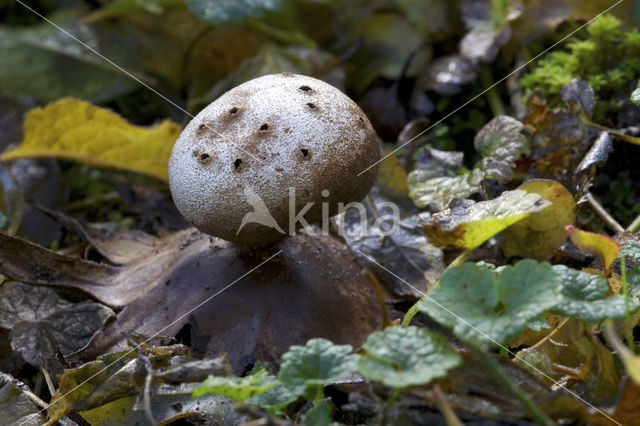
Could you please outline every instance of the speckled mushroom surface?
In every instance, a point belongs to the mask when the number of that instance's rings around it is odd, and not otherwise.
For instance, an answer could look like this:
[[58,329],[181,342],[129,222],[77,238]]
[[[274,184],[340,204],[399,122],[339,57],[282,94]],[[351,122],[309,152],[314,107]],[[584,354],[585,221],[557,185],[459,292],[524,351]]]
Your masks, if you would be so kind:
[[285,233],[289,233],[290,209],[290,193],[295,192],[295,215],[309,203],[314,203],[303,215],[308,223],[320,221],[323,214],[322,203],[330,216],[338,212],[338,204],[362,200],[376,180],[377,166],[357,175],[380,159],[380,149],[376,134],[368,119],[358,106],[338,89],[318,79],[289,73],[258,77],[229,91],[202,110],[186,127],[174,145],[169,164],[169,184],[174,201],[184,217],[202,232],[245,245],[264,245],[286,235],[272,227],[253,222],[245,223],[239,233],[244,215],[256,211],[255,200],[247,200],[247,194],[253,193],[261,199],[271,215]]

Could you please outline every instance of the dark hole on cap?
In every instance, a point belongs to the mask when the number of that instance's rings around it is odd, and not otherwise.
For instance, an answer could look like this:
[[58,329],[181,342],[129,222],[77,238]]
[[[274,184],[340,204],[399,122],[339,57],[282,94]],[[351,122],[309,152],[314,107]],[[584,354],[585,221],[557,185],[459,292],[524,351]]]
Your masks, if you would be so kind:
[[198,128],[198,129],[202,131],[203,130],[207,127],[206,126],[205,124],[200,124]]
[[236,170],[238,169],[243,162],[240,158],[239,158],[234,161],[234,166]]
[[309,86],[303,85],[304,86],[300,86],[299,89],[305,92],[311,91],[312,90]]
[[311,103],[307,103],[307,105],[308,107],[313,109],[316,108],[315,104]]
[[205,153],[204,153],[200,155],[200,159],[201,161],[205,161],[210,158],[209,154]]
[[364,122],[363,116],[362,118],[360,115],[359,120],[362,122]]
[[261,125],[260,129],[261,131],[265,131],[268,130],[269,127],[267,123],[265,123]]
[[309,153],[308,149],[304,148],[301,148],[301,151],[304,157],[306,157],[310,154]]
[[238,112],[238,108],[237,107],[233,107],[229,112],[230,114],[234,114]]

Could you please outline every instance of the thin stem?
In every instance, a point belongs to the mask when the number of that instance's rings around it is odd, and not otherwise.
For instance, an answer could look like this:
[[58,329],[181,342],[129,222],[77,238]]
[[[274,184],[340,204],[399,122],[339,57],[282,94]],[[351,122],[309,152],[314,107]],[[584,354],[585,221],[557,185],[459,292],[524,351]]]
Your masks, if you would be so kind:
[[555,425],[556,423],[544,413],[542,409],[523,391],[513,382],[500,365],[498,361],[489,354],[485,352],[475,345],[466,340],[464,343],[477,353],[481,360],[487,368],[489,372],[493,375],[508,392],[514,395],[523,406],[533,421],[543,425]]
[[464,424],[460,421],[455,412],[448,403],[444,394],[438,385],[434,385],[433,390],[435,398],[437,404],[439,409],[444,417],[446,421],[448,426],[464,426]]
[[[496,88],[493,88],[485,93],[486,98],[492,113],[495,116],[506,115],[506,109]],[[494,85],[494,80],[491,74],[490,70],[488,66],[483,66],[481,70],[479,75],[481,84],[484,87],[490,87]]]
[[639,229],[640,231],[640,215],[627,227],[627,231],[631,233],[636,233]]
[[617,233],[620,233],[625,231],[623,227],[609,214],[595,197],[591,193],[587,193],[586,198],[589,204],[597,215],[606,223],[608,227]]
[[629,310],[629,301],[628,286],[626,274],[626,260],[625,256],[622,256],[620,261],[621,269],[622,286],[625,304],[626,334],[627,345],[632,353],[636,352],[635,351],[635,344],[633,334],[633,328],[630,311]]
[[[418,307],[428,296],[429,292],[434,288],[439,285],[439,279],[414,305],[412,305],[405,315],[402,321],[402,326],[407,327],[410,323],[413,318],[419,311]],[[450,263],[443,273],[452,268],[461,265],[470,255],[473,250],[466,250],[455,259]]]

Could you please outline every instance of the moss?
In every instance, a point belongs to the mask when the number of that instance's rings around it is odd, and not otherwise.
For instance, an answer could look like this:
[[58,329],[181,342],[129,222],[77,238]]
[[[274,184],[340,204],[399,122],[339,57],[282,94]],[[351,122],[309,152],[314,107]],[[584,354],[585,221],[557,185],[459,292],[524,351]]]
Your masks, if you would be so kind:
[[540,61],[534,70],[522,78],[521,83],[528,93],[534,90],[541,90],[551,105],[556,107],[563,106],[560,97],[561,88],[575,77],[579,77],[589,82],[596,94],[596,105],[594,113],[594,121],[604,124],[615,122],[616,115],[625,104],[620,99],[628,99],[640,76],[640,32],[634,29],[625,30],[620,20],[612,16],[605,15],[594,22],[577,38],[567,43],[567,48],[563,51],[553,52]]

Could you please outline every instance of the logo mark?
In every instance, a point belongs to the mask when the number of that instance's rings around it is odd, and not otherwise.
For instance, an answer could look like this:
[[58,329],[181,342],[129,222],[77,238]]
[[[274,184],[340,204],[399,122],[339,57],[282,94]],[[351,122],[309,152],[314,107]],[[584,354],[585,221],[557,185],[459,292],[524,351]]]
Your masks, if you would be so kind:
[[270,213],[266,205],[259,195],[254,192],[250,187],[245,187],[244,194],[249,204],[253,207],[254,211],[246,213],[241,222],[241,224],[236,234],[237,236],[246,224],[255,223],[275,229],[279,232],[284,234],[285,233]]

